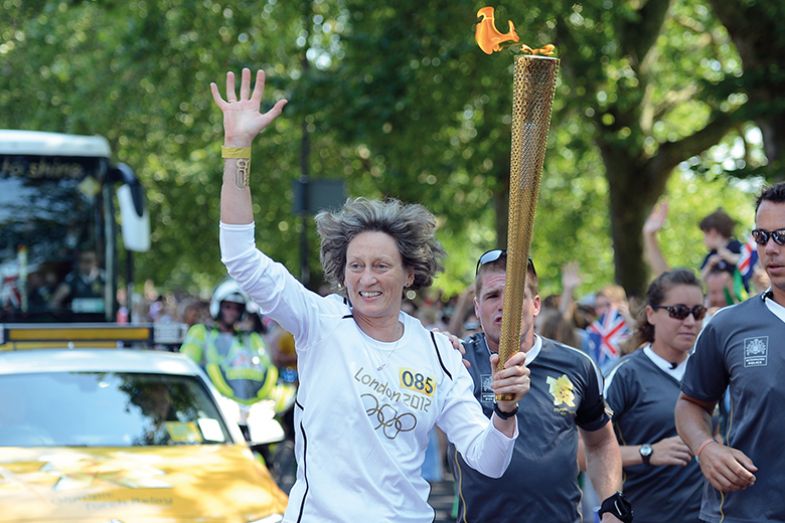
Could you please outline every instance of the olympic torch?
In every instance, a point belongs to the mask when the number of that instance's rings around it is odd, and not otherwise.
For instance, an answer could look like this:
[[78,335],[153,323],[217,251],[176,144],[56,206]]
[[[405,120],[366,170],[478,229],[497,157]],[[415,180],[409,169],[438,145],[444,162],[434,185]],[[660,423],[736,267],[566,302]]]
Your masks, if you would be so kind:
[[[559,63],[558,59],[550,56],[555,49],[551,44],[539,49],[533,49],[523,44],[518,44],[522,53],[515,55],[513,90],[511,158],[509,197],[507,263],[499,353],[499,369],[513,355],[520,350],[520,321],[526,281],[527,264],[532,236],[536,208],[546,148]],[[493,7],[483,7],[476,16],[483,19],[477,24],[475,37],[480,48],[487,54],[502,50],[501,43],[508,41],[519,42],[513,23],[509,22],[509,32],[503,35],[495,28]],[[499,397],[510,401],[513,397]]]

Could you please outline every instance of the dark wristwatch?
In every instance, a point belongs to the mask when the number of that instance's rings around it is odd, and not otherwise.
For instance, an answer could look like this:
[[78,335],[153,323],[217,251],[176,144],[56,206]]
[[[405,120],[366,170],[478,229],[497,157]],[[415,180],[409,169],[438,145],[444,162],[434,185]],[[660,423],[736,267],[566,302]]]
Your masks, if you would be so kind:
[[599,519],[601,519],[604,513],[609,513],[624,523],[631,523],[633,520],[633,511],[632,506],[629,501],[625,498],[621,492],[616,492],[616,493],[603,501],[598,512]]
[[494,402],[493,410],[496,415],[503,420],[506,420],[513,417],[517,414],[518,410],[518,406],[516,402],[515,408],[512,411],[506,412],[503,411],[499,408],[498,403]]
[[641,445],[639,452],[642,459],[643,464],[650,465],[651,457],[653,453],[653,447],[648,443]]

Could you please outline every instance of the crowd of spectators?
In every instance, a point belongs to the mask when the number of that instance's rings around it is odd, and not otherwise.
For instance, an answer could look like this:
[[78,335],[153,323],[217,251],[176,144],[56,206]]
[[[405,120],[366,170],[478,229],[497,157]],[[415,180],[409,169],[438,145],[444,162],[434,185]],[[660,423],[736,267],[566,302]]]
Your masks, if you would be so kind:
[[[646,300],[629,299],[621,286],[610,283],[582,296],[576,296],[583,279],[577,262],[570,262],[561,269],[561,292],[542,297],[542,308],[536,319],[535,330],[538,335],[580,349],[590,355],[604,374],[608,375],[622,357],[644,346],[646,341],[634,335],[646,321]],[[704,233],[706,253],[701,265],[692,268],[703,295],[707,312],[704,324],[719,308],[737,303],[754,294],[764,291],[768,285],[766,274],[749,259],[750,249],[747,244],[734,238],[733,221],[722,209],[716,209],[698,224]],[[460,294],[448,297],[433,290],[409,298],[404,304],[404,311],[420,319],[427,328],[448,332],[464,340],[482,329],[475,308],[474,286],[470,285]],[[210,324],[209,299],[174,293],[161,294],[148,282],[143,295],[135,297],[132,315],[135,321],[158,323],[177,322],[190,326],[201,323]],[[248,314],[242,329],[259,332],[265,337],[273,362],[283,370],[293,371],[296,364],[291,338],[268,319],[255,314]],[[662,202],[653,209],[642,230],[644,253],[652,279],[672,269],[659,246],[658,235],[667,221],[667,202]],[[432,435],[423,471],[425,479],[438,482],[450,474],[445,453],[447,443],[443,435],[436,429]],[[121,305],[125,304],[125,296],[120,296]],[[680,441],[676,435],[670,439]]]

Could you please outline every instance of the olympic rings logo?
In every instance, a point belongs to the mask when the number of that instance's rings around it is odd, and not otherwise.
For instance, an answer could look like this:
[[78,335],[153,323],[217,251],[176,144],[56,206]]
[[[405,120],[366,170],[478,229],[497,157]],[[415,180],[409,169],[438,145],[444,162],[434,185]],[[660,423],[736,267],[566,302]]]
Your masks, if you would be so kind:
[[381,428],[384,435],[389,439],[395,439],[399,433],[412,431],[416,427],[417,421],[415,414],[406,412],[399,415],[397,410],[388,404],[380,405],[378,399],[372,394],[366,393],[361,396],[366,414],[370,417],[375,417],[378,423],[374,428],[375,431]]

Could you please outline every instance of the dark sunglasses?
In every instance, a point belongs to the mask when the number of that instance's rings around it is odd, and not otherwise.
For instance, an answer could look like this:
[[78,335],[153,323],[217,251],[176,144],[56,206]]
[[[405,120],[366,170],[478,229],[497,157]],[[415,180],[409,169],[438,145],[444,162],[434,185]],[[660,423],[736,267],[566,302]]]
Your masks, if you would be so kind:
[[[482,254],[478,260],[475,271],[475,277],[479,273],[480,267],[487,264],[495,262],[501,258],[507,256],[507,249],[491,249]],[[536,276],[537,274],[531,257],[529,257],[527,262],[529,270]]]
[[764,229],[755,229],[751,231],[754,240],[758,245],[765,246],[771,237],[778,245],[785,246],[785,228],[781,228],[773,231],[769,231]]
[[691,313],[696,320],[701,320],[706,316],[707,308],[702,305],[696,305],[691,308],[683,304],[677,304],[675,305],[662,305],[653,307],[655,310],[664,309],[668,312],[669,317],[680,320],[685,320]]

